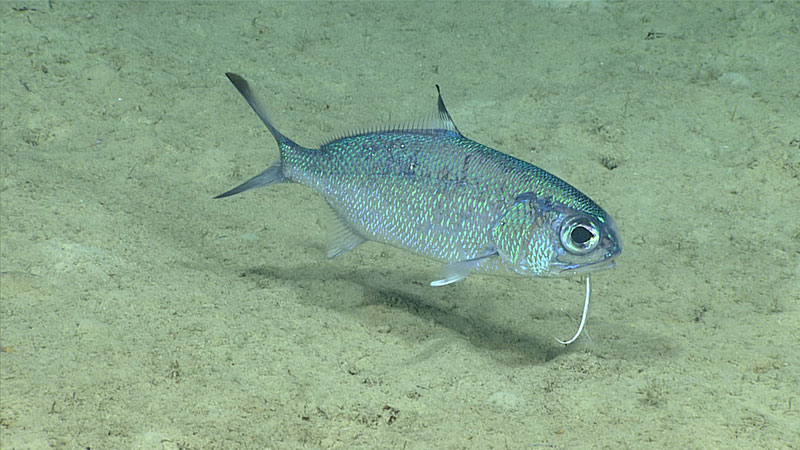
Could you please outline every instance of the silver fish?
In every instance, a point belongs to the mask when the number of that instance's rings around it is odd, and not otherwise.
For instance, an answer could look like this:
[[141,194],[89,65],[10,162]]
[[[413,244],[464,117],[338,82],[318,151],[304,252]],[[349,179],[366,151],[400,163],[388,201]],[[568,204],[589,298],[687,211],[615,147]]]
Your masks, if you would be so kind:
[[[346,134],[327,141],[317,149],[302,147],[280,133],[273,125],[262,103],[252,92],[246,80],[236,74],[226,73],[229,79],[277,140],[280,152],[278,161],[248,181],[216,197],[226,197],[255,188],[289,181],[304,184],[324,197],[334,212],[336,219],[331,227],[329,257],[336,257],[369,240],[388,244],[444,262],[443,276],[430,285],[443,286],[460,280],[474,272],[548,277],[581,274],[613,267],[622,246],[615,222],[603,209],[581,192],[557,177],[531,164],[490,148],[464,137],[456,127],[439,93],[437,113],[425,120],[394,127]],[[584,310],[578,332],[564,344],[577,340],[585,323],[591,295],[591,283],[587,274]]]

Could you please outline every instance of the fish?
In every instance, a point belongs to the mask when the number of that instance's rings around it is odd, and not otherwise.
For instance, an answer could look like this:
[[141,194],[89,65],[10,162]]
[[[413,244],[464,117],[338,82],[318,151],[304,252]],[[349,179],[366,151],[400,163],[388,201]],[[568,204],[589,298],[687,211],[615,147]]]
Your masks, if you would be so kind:
[[617,225],[608,213],[586,195],[558,177],[532,164],[469,139],[460,132],[445,106],[439,85],[436,112],[420,120],[337,135],[316,148],[303,147],[279,132],[268,115],[267,109],[243,77],[233,73],[225,74],[272,134],[279,147],[279,158],[264,171],[214,198],[224,198],[256,188],[289,182],[305,185],[323,197],[333,213],[329,231],[328,258],[334,258],[352,250],[365,241],[374,241],[393,246],[442,262],[442,274],[430,286],[444,286],[461,280],[473,273],[550,277],[585,275],[586,291],[583,313],[578,331],[570,340],[555,339],[564,345],[575,341],[582,331],[588,314],[591,292],[589,273],[614,267],[623,247]]

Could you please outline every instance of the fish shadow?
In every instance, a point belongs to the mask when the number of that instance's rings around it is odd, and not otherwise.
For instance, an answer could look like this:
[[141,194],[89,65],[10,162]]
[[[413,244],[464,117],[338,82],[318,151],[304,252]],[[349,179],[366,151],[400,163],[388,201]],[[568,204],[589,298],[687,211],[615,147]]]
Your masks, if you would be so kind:
[[[387,309],[389,313],[381,315],[392,332],[402,334],[405,339],[420,340],[419,334],[406,330],[415,326],[400,326],[394,321],[403,321],[403,314],[397,315],[398,311],[407,313],[425,321],[431,321],[438,326],[446,328],[464,337],[475,347],[486,351],[493,359],[510,366],[522,366],[545,363],[562,355],[578,350],[576,346],[555,345],[552,335],[536,334],[499,323],[491,318],[483,304],[485,295],[481,295],[468,280],[440,288],[433,288],[420,281],[428,278],[431,274],[415,271],[410,273],[394,270],[388,270],[376,274],[376,270],[367,268],[349,268],[332,264],[321,263],[314,266],[293,267],[260,265],[245,272],[244,276],[253,276],[262,280],[282,280],[303,289],[302,301],[355,316],[361,321],[365,321],[365,309]],[[353,286],[347,287],[342,284],[356,284],[360,295],[344,296],[340,292],[354,292]]]
[[[470,297],[468,288],[462,289],[452,288],[452,295],[445,294],[418,294],[413,289],[377,287],[372,283],[355,281],[367,289],[370,294],[363,305],[379,305],[411,314],[421,319],[430,320],[437,325],[451,330],[468,339],[471,345],[488,352],[492,358],[509,366],[520,366],[544,363],[571,351],[568,347],[553,345],[552,337],[533,334],[495,322],[483,314],[485,308],[480,308],[480,301]],[[452,307],[452,300],[444,297],[457,298],[467,306]]]

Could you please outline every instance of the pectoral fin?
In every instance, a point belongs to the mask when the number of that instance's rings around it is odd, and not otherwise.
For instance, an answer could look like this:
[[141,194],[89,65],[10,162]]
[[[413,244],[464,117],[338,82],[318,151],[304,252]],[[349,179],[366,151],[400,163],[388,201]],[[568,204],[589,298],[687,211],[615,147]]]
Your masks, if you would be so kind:
[[481,255],[475,258],[464,260],[451,262],[444,265],[443,270],[443,278],[431,282],[430,285],[434,287],[444,286],[461,280],[465,278],[471,273],[475,271],[484,259],[498,256],[496,249],[491,248],[485,250]]

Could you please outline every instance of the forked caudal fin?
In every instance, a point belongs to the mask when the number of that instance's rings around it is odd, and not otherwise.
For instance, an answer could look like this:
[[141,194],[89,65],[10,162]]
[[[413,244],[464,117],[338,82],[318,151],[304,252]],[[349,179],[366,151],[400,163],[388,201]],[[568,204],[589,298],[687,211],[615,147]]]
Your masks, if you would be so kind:
[[[240,76],[232,73],[226,73],[227,77],[255,112],[277,141],[282,152],[288,148],[294,148],[299,146],[279,132],[271,122],[264,106],[260,100],[251,90],[247,81]],[[230,196],[252,189],[273,184],[289,181],[285,176],[283,172],[283,158],[281,157],[278,161],[261,173],[250,179],[244,183],[213,198],[222,198]]]
[[238,75],[228,72],[226,76],[251,107],[280,144],[286,137],[281,134],[273,125],[262,102],[260,100],[251,90],[248,83],[245,79]]
[[215,199],[228,197],[245,191],[264,186],[289,181],[282,173],[282,162],[278,161],[261,173],[232,189],[214,197]]

